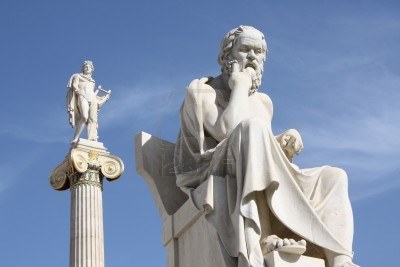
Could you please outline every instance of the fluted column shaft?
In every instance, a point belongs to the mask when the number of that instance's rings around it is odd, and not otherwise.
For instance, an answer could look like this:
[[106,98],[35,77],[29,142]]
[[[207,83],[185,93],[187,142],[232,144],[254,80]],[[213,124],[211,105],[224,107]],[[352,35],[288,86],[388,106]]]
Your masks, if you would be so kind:
[[70,267],[104,267],[104,242],[103,221],[102,198],[102,181],[97,167],[89,164],[89,169],[84,173],[75,173],[70,176],[71,186],[71,193],[70,250]]
[[50,174],[49,181],[52,188],[59,191],[70,189],[71,193],[70,224],[70,267],[104,267],[104,243],[103,220],[102,195],[102,187],[103,177],[109,181],[113,181],[119,178],[124,171],[124,165],[121,159],[110,154],[104,147],[102,143],[83,139],[80,139],[75,148],[71,148],[68,154],[62,163],[55,168]]

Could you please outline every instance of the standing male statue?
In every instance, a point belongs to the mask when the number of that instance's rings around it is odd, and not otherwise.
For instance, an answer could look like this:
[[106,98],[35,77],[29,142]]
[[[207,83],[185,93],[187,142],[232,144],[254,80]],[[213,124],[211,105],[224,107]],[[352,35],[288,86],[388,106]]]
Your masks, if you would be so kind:
[[[87,126],[87,139],[94,141],[98,141],[98,113],[99,109],[110,97],[111,90],[105,91],[99,86],[95,92],[94,90],[95,86],[95,82],[92,76],[94,69],[93,63],[90,61],[84,61],[82,68],[82,72],[72,75],[67,86],[67,110],[69,114],[69,121],[72,127],[76,127],[76,128],[72,144],[78,142],[79,137],[86,123]],[[98,96],[99,91],[103,91],[107,94],[102,97]]]
[[204,182],[212,180],[214,185],[210,187],[213,192],[213,211],[205,217],[216,229],[225,250],[230,257],[235,258],[238,266],[264,266],[263,256],[270,251],[284,248],[286,252],[296,253],[307,244],[302,238],[308,241],[306,255],[324,258],[329,267],[357,266],[352,263],[353,216],[348,194],[348,185],[346,173],[341,169],[328,166],[306,169],[300,169],[292,163],[293,156],[301,151],[303,146],[301,137],[297,130],[291,129],[277,136],[273,135],[271,128],[273,106],[270,98],[265,94],[257,92],[260,85],[263,72],[263,66],[267,53],[267,45],[263,34],[255,28],[247,26],[241,26],[230,31],[222,41],[220,54],[218,59],[222,72],[218,77],[203,78],[192,81],[188,88],[184,102],[181,108],[181,127],[175,150],[175,171],[177,175],[177,185],[190,195],[193,190]]

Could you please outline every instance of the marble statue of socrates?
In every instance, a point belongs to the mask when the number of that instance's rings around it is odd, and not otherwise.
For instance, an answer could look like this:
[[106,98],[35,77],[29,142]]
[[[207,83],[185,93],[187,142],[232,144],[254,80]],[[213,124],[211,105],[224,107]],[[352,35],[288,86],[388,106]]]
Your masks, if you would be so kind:
[[218,60],[222,73],[218,76],[193,80],[187,88],[186,95],[180,111],[181,119],[181,127],[175,150],[175,171],[177,175],[177,185],[190,195],[196,187],[207,181],[213,180],[213,211],[205,217],[217,230],[221,244],[236,266],[264,266],[263,256],[270,251],[283,247],[306,245],[304,238],[307,242],[306,255],[324,258],[329,267],[357,266],[352,262],[353,220],[352,210],[348,195],[348,182],[346,173],[342,169],[326,166],[307,169],[301,169],[292,163],[292,157],[303,149],[302,139],[298,131],[291,129],[277,136],[273,135],[271,127],[273,112],[272,101],[268,95],[258,92],[263,72],[263,67],[267,54],[267,45],[263,33],[253,27],[241,26],[230,31],[222,41]]
[[[67,86],[67,111],[69,114],[69,121],[72,127],[76,127],[75,133],[71,143],[77,143],[86,123],[87,126],[87,139],[94,141],[98,141],[98,112],[100,107],[109,99],[111,91],[105,91],[99,86],[95,92],[95,82],[92,76],[94,69],[93,63],[90,61],[84,61],[81,72],[72,75]],[[103,97],[97,96],[100,90],[106,93]]]

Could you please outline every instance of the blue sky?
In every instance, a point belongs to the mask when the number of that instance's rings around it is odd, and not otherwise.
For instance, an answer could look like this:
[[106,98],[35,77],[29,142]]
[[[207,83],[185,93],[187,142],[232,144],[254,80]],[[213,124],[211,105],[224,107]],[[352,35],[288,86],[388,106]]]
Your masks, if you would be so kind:
[[67,266],[69,259],[69,192],[55,192],[48,183],[49,174],[65,157],[73,134],[65,109],[66,84],[71,74],[79,71],[84,60],[92,60],[95,65],[94,79],[105,88],[113,90],[111,99],[102,109],[100,115],[100,139],[111,152],[124,160],[126,171],[120,179],[113,183],[105,182],[103,194],[106,266],[165,266],[165,252],[161,243],[161,223],[147,185],[134,170],[134,135],[142,130],[170,141],[175,141],[179,129],[178,110],[187,85],[193,79],[220,73],[217,59],[220,41],[227,31],[239,25],[252,25],[265,33],[269,49],[261,91],[270,95],[274,104],[273,130],[277,134],[289,128],[299,129],[306,148],[295,161],[302,167],[330,165],[344,168],[349,174],[350,192],[355,218],[354,260],[362,266],[395,266],[397,262],[400,218],[398,205],[400,192],[400,3],[396,1],[117,1],[38,1],[1,0],[0,5],[1,58],[0,137],[1,156],[0,167],[0,267],[52,266]]

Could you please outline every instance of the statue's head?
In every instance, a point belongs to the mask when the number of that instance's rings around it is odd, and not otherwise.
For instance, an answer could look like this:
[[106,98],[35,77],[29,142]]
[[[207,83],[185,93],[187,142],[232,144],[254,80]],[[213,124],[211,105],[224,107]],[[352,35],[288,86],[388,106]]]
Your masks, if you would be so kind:
[[246,71],[250,73],[253,78],[253,85],[250,93],[257,91],[261,83],[261,79],[263,71],[263,65],[267,55],[267,45],[263,33],[251,26],[239,26],[239,27],[229,31],[221,42],[220,53],[218,59],[219,64],[221,65],[221,71],[224,73],[230,74],[231,70],[232,62],[236,61],[238,63],[240,71]]
[[81,70],[83,74],[90,74],[94,72],[94,67],[93,62],[92,61],[88,61],[88,60],[83,62],[82,68]]

